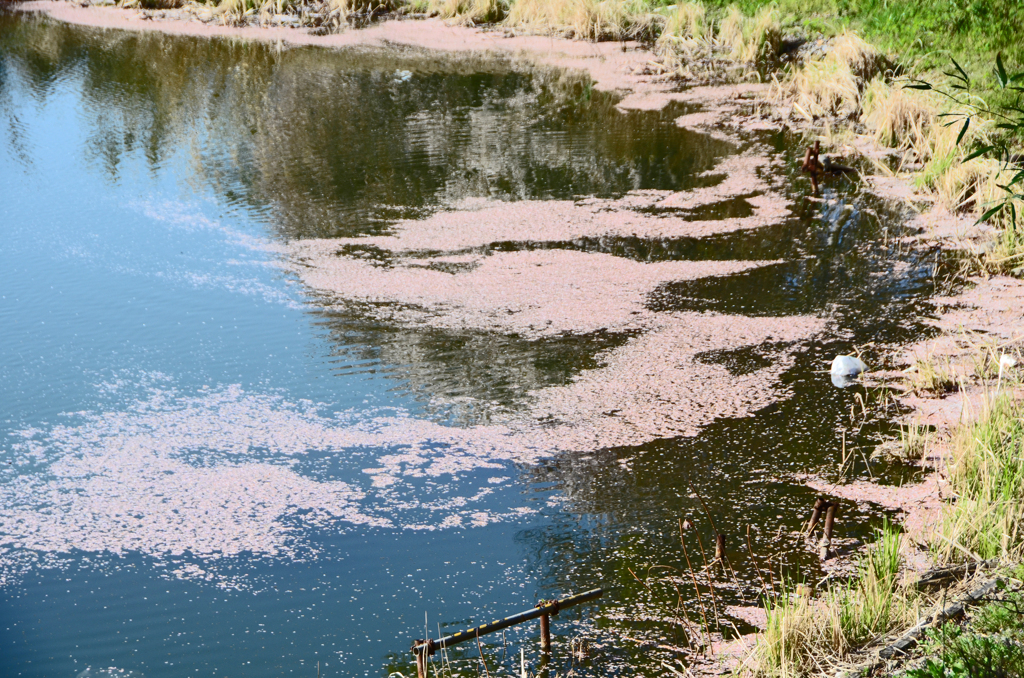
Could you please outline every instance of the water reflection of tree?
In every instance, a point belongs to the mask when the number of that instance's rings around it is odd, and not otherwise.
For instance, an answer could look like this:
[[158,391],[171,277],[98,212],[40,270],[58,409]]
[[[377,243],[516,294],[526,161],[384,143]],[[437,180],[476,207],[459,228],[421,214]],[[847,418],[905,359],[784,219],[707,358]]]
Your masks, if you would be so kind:
[[636,125],[632,117],[614,110],[614,97],[593,93],[585,76],[532,68],[506,59],[427,53],[409,49],[331,51],[313,48],[285,49],[259,43],[76,28],[34,16],[6,19],[12,29],[3,39],[8,62],[43,100],[60,77],[82,78],[84,120],[91,128],[89,152],[115,178],[126,155],[141,152],[155,169],[176,153],[189,153],[196,181],[232,203],[269,212],[268,225],[284,238],[378,232],[388,220],[470,196],[518,198],[620,193],[637,187],[684,187],[727,146],[676,128],[667,116],[662,125]]
[[355,309],[349,312],[334,310],[320,313],[320,323],[330,337],[332,357],[339,371],[351,373],[368,372],[382,373],[396,381],[395,389],[408,392],[422,400],[427,411],[452,419],[453,423],[468,425],[485,423],[495,415],[504,415],[522,405],[530,391],[546,387],[565,384],[578,371],[598,367],[595,355],[598,351],[620,345],[628,339],[628,335],[599,333],[583,336],[556,337],[533,341],[490,333],[453,333],[439,330],[392,327],[361,319],[361,314]]

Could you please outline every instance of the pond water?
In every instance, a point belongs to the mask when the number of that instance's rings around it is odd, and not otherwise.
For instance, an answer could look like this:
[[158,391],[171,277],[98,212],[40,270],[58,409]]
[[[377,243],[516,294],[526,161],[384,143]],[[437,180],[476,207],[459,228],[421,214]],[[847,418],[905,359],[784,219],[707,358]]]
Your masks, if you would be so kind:
[[[709,547],[711,535],[697,492],[724,534],[736,577],[719,582],[720,605],[756,604],[758,583],[744,541],[748,524],[755,553],[803,577],[821,574],[813,553],[795,535],[814,496],[797,474],[837,478],[846,450],[865,449],[893,431],[891,408],[851,422],[851,407],[879,392],[833,387],[824,369],[834,354],[874,341],[866,356],[921,333],[938,271],[936,257],[894,244],[902,217],[846,181],[829,186],[822,201],[807,201],[785,134],[750,134],[733,143],[676,127],[679,105],[660,112],[622,112],[584,78],[493,58],[441,56],[406,48],[329,50],[85,29],[0,8],[0,393],[0,668],[9,676],[310,676],[410,674],[410,640],[531,607],[537,600],[603,586],[601,604],[565,611],[554,620],[556,667],[590,674],[659,674],[681,639],[674,591],[650,566],[682,566],[677,519],[689,516]],[[439,225],[453,239],[403,252],[392,240],[422,234],[436,220],[495,209],[494,229],[503,231],[506,209],[577,210],[590,203],[588,219],[660,219],[649,196],[710,189],[728,179],[725,162],[754,148],[772,162],[763,167],[789,211],[767,225],[694,234],[629,232],[518,237],[514,228],[482,244]],[[534,290],[539,299],[567,281],[593,287],[624,267],[645,284],[596,294],[628,320],[604,323],[590,313],[593,289],[555,300],[567,309],[550,328],[510,324],[501,305],[470,308],[460,288],[500,297],[537,267],[554,272]],[[678,377],[726,389],[730,403],[711,397],[701,418],[665,410],[618,413],[636,366],[674,360],[658,349],[700,335]],[[531,623],[483,644],[492,675],[518,671],[520,648],[537,670],[536,628]],[[665,212],[681,223],[752,218],[757,200],[734,196]],[[843,514],[841,536],[864,540],[880,514],[850,505]],[[455,279],[456,288],[425,301],[415,285],[420,268]],[[848,472],[902,483],[909,470],[863,458]],[[476,646],[452,654],[454,673],[476,675]],[[692,617],[700,614],[691,588],[680,591]],[[587,658],[570,658],[581,637],[590,645]],[[328,253],[305,258],[314,243]],[[331,271],[322,285],[309,272]]]

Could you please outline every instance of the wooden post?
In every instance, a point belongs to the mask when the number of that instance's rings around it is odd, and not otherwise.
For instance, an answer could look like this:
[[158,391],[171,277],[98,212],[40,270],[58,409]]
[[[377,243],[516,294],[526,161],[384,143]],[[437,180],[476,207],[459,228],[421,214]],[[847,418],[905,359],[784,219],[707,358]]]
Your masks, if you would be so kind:
[[550,628],[550,624],[549,615],[545,614],[540,617],[541,647],[542,654],[550,654],[551,649]]
[[824,535],[821,542],[821,559],[825,560],[829,558],[831,553],[831,544],[834,522],[839,504],[829,502],[827,507],[824,528]]
[[810,536],[813,532],[817,524],[820,519],[823,508],[827,503],[825,499],[819,496],[815,501],[810,519],[806,531],[806,536]]
[[715,560],[724,562],[725,554],[725,536],[719,533],[716,533],[715,541],[716,543]]

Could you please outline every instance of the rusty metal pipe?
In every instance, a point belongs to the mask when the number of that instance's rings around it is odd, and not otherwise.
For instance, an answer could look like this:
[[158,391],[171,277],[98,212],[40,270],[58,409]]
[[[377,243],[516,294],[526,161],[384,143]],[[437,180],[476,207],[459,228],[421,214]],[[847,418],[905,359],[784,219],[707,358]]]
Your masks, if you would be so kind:
[[413,645],[412,652],[418,656],[422,654],[431,655],[437,650],[448,647],[540,617],[556,614],[561,609],[598,599],[602,596],[604,590],[600,588],[571,596],[558,600],[545,602],[532,609],[498,620],[446,636],[436,640],[427,640]]

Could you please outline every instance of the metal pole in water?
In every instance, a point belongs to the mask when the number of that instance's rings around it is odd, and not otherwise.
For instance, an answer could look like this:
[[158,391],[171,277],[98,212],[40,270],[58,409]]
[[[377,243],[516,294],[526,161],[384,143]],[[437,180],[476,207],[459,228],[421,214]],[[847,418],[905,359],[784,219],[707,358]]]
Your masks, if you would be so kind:
[[[430,641],[425,641],[421,639],[413,640],[412,650],[416,658],[417,678],[427,678],[427,664],[428,650]],[[431,651],[429,654],[433,654]]]
[[602,596],[603,590],[599,588],[553,601],[541,601],[536,607],[505,618],[452,634],[436,640],[430,639],[416,639],[412,645],[412,651],[416,657],[418,678],[426,678],[427,666],[427,657],[434,654],[436,650],[445,648],[537,618],[541,618],[542,648],[543,653],[550,653],[550,638],[549,615],[556,614],[561,609],[598,599]]

